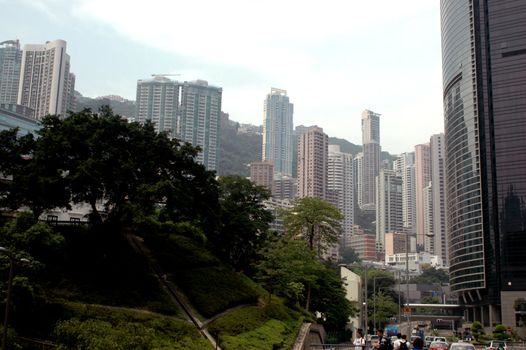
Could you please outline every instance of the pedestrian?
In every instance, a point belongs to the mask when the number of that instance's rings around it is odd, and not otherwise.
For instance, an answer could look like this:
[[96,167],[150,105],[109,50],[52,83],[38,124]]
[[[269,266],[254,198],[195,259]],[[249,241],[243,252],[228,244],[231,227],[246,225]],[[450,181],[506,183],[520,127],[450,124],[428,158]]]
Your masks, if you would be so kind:
[[376,349],[381,350],[393,350],[393,348],[391,342],[389,338],[384,336],[384,332],[383,329],[378,329],[377,332],[378,339],[378,343],[375,345]]
[[393,346],[394,350],[400,350],[400,343],[402,338],[402,334],[401,333],[397,333],[397,339],[393,344]]
[[401,338],[399,346],[399,350],[408,350],[407,338],[405,334],[401,336]]
[[360,329],[358,329],[356,333],[356,337],[353,343],[355,346],[355,350],[364,350],[365,348],[366,342],[364,337],[363,336],[363,331]]
[[424,345],[423,339],[418,336],[413,340],[413,350],[422,350]]

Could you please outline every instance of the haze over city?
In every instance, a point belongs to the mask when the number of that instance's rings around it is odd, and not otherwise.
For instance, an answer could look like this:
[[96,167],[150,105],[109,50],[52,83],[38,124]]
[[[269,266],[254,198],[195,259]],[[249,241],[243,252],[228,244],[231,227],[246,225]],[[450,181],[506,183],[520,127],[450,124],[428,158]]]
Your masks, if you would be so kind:
[[235,121],[260,125],[263,118],[263,100],[272,87],[286,89],[294,106],[294,125],[320,125],[328,135],[347,139],[354,143],[361,144],[361,111],[369,109],[382,114],[382,149],[394,153],[412,151],[415,144],[427,142],[430,135],[443,131],[443,122],[439,3],[434,1],[383,1],[355,3],[340,1],[314,3],[273,1],[255,4],[240,1],[212,2],[123,1],[73,0],[0,1],[3,9],[2,32],[4,38],[20,39],[23,44],[63,38],[68,44],[68,52],[72,58],[72,70],[77,76],[75,88],[87,97],[115,94],[134,100],[137,80],[147,78],[153,73],[181,74],[176,79],[184,80],[203,79],[224,89],[222,108]]

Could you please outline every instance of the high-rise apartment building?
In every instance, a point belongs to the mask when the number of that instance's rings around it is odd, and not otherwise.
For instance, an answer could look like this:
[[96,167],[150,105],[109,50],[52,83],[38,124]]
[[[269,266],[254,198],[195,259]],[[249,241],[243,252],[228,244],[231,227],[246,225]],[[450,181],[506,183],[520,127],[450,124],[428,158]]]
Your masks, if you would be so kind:
[[385,234],[389,232],[403,232],[402,199],[402,177],[397,175],[393,170],[382,169],[377,177],[377,189],[376,212],[376,235],[377,251],[384,251],[385,247]]
[[6,41],[0,42],[0,103],[11,104],[17,104],[18,88],[19,84],[22,55],[22,51],[20,49],[20,45],[18,40],[10,40]]
[[444,264],[448,266],[448,251],[446,235],[446,212],[445,189],[445,144],[444,133],[431,135],[430,142],[431,168],[432,189],[433,227],[433,254],[440,256]]
[[416,229],[416,197],[415,174],[415,152],[407,152],[400,155],[395,162],[394,169],[396,174],[402,177],[402,210],[404,230],[414,236]]
[[363,166],[362,185],[361,200],[362,206],[369,204],[373,206],[376,202],[376,189],[375,185],[376,177],[379,175],[381,150],[380,141],[380,114],[373,112],[369,110],[365,110],[362,114],[362,131],[363,153]]
[[354,193],[353,170],[353,160],[351,154],[341,152],[340,145],[329,145],[328,152],[327,199],[340,210],[343,217],[342,230],[343,228],[342,242],[343,246],[347,246],[351,236],[354,222]]
[[289,100],[286,90],[271,88],[271,92],[267,96],[264,102],[263,137],[262,152],[262,159],[265,161],[271,161],[274,165],[275,172],[288,176],[292,176],[293,172],[293,143],[294,139],[293,132],[293,105]]
[[445,160],[447,215],[447,231],[449,247],[450,283],[452,291],[458,294],[460,302],[466,305],[465,321],[479,320],[488,328],[500,323],[515,328],[524,318],[514,307],[515,302],[526,295],[526,265],[523,260],[526,249],[526,151],[526,48],[526,2],[521,0],[441,0],[443,87],[445,126]]
[[327,172],[328,150],[328,136],[323,131],[323,129],[313,125],[306,133],[299,136],[298,145],[298,197],[318,197],[326,200],[327,188]]
[[415,186],[416,208],[416,234],[417,244],[420,250],[424,248],[426,234],[424,226],[425,219],[424,215],[424,188],[428,185],[431,179],[430,144],[420,144],[415,146]]
[[63,39],[54,41],[49,41],[44,44],[28,44],[23,47],[21,70],[19,84],[18,99],[17,103],[32,108],[35,112],[35,118],[40,119],[46,115],[51,114],[66,116],[68,110],[73,110],[70,104],[73,99],[70,95],[74,90],[74,81],[70,80],[74,77],[70,73],[70,58],[66,51],[66,43]]
[[433,186],[431,180],[423,190],[423,212],[424,244],[424,251],[434,254],[434,236],[433,203]]
[[363,193],[363,152],[359,152],[353,159],[353,171],[354,187],[356,202],[359,208],[363,207],[362,195]]
[[297,191],[297,182],[295,178],[288,176],[282,175],[278,173],[274,175],[273,187],[273,191],[272,195],[277,199],[293,201],[296,197]]
[[222,96],[222,88],[209,85],[207,81],[198,80],[196,81],[184,82],[182,85],[180,110],[180,136],[183,141],[189,142],[194,146],[199,146],[201,150],[198,155],[197,161],[205,165],[208,170],[216,170],[218,162],[220,119]]
[[273,173],[274,175],[273,164],[270,162],[252,162],[250,165],[250,179],[254,184],[265,187],[272,193],[274,184],[274,178]]
[[157,75],[151,79],[137,80],[136,103],[136,118],[139,123],[144,123],[150,120],[154,125],[156,132],[165,132],[168,136],[172,138],[176,137],[178,128],[177,122],[178,114],[180,87],[181,83],[174,81],[163,76]]

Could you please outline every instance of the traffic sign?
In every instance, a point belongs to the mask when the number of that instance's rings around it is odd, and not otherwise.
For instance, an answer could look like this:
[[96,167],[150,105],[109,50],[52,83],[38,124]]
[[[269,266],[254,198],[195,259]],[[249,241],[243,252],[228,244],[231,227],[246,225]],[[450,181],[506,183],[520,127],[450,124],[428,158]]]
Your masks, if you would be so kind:
[[411,314],[411,308],[407,306],[405,307],[404,308],[404,315],[406,316],[410,316]]

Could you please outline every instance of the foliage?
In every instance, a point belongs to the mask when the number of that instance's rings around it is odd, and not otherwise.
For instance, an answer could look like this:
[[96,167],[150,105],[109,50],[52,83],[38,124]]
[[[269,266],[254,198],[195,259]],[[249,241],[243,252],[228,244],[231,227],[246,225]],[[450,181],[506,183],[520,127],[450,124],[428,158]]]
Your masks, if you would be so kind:
[[361,210],[358,205],[355,205],[355,223],[361,227],[364,231],[365,232],[370,234],[376,232],[376,226],[374,223],[376,219],[375,212],[373,211],[369,211]]
[[241,273],[237,273],[220,266],[206,268],[192,269],[179,272],[176,276],[176,280],[192,303],[195,308],[205,317],[210,317],[231,307],[247,303],[255,303],[260,295],[259,291],[249,279]]
[[249,164],[255,161],[261,160],[262,135],[238,133],[238,124],[232,125],[224,124],[221,125],[220,141],[220,161],[218,164],[218,176],[235,175],[246,177],[250,176],[250,171]]
[[272,220],[272,214],[265,208],[263,201],[269,198],[270,194],[265,188],[253,184],[250,180],[237,176],[227,176],[219,179],[220,191],[220,217],[221,227],[217,234],[210,237],[215,253],[226,261],[239,270],[248,268],[252,262],[256,260],[258,250],[267,242],[269,225]]
[[137,313],[123,312],[119,310],[112,310],[100,308],[86,309],[86,312],[70,319],[58,322],[55,328],[55,333],[59,349],[137,349],[200,349],[210,348],[210,344],[198,334],[193,326],[184,321],[160,317],[155,315],[141,315]]
[[290,349],[294,343],[300,322],[284,322],[272,319],[255,329],[235,336],[224,335],[220,338],[221,342],[221,347],[226,350],[265,350]]
[[265,288],[269,291],[269,299],[275,293],[288,299],[293,304],[305,298],[303,291],[309,285],[315,283],[318,277],[324,271],[323,266],[317,259],[314,252],[309,249],[305,241],[301,241],[285,239],[280,239],[273,243],[268,247],[263,250],[261,254],[264,258],[256,264],[256,279],[262,283]]
[[353,248],[349,247],[342,247],[344,246],[340,247],[340,251],[341,263],[346,264],[358,263],[362,260],[358,257],[360,256],[355,252]]
[[341,221],[343,217],[339,210],[331,204],[317,197],[305,197],[297,200],[292,208],[281,212],[283,218],[286,231],[291,237],[300,237],[306,240],[311,250],[316,250],[319,256],[329,248],[333,244],[337,243],[342,231]]
[[480,321],[474,321],[471,326],[471,330],[474,338],[478,341],[480,337],[484,334],[484,329]]
[[507,329],[504,325],[500,324],[499,324],[497,325],[496,325],[494,330],[493,333],[493,337],[498,340],[506,340],[511,338],[511,336],[507,333]]
[[105,97],[99,98],[91,98],[83,96],[75,90],[76,100],[77,112],[83,111],[85,109],[89,109],[93,111],[97,111],[104,106],[110,106],[115,112],[117,114],[127,117],[127,118],[134,117],[136,113],[136,106],[135,101],[131,101],[127,100],[121,101],[111,100]]
[[352,306],[351,302],[346,297],[346,293],[343,287],[341,278],[337,269],[324,265],[323,271],[317,276],[317,280],[312,286],[312,302],[311,306],[312,310],[321,315],[318,322],[324,325],[327,330],[342,330],[348,322],[350,316],[353,316],[356,310]]
[[8,198],[12,208],[16,209],[23,205],[28,206],[36,218],[47,208],[68,208],[70,203],[88,203],[91,207],[91,219],[96,223],[103,221],[98,207],[101,202],[112,220],[130,222],[134,217],[153,214],[158,203],[163,203],[163,216],[175,222],[190,221],[200,224],[205,231],[215,231],[218,210],[217,187],[213,172],[207,171],[204,166],[195,161],[198,150],[187,143],[182,143],[162,133],[156,133],[153,124],[126,123],[108,107],[102,107],[99,113],[93,113],[89,110],[73,113],[67,118],[63,119],[56,116],[48,116],[44,118],[36,140],[20,138],[16,139],[16,135],[1,134],[0,138],[9,140],[0,154],[12,159],[6,175],[12,175],[12,183]]
[[[398,304],[393,302],[392,298],[386,295],[381,291],[375,295],[377,296],[368,299],[369,306],[368,308],[369,318],[371,321],[374,317],[378,326],[383,327],[389,322],[389,318],[393,316],[398,314]],[[373,315],[376,311],[376,316]]]
[[438,269],[435,267],[428,264],[423,264],[421,268],[422,270],[422,274],[411,279],[410,283],[421,284],[433,284],[437,283],[440,284],[449,282],[449,277],[447,273],[442,269]]

